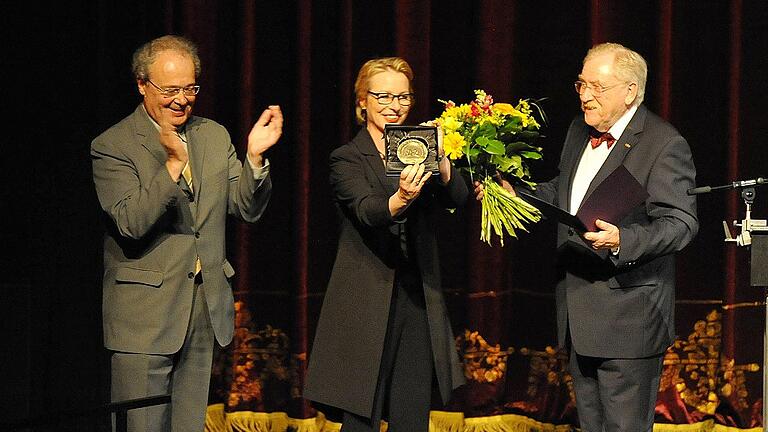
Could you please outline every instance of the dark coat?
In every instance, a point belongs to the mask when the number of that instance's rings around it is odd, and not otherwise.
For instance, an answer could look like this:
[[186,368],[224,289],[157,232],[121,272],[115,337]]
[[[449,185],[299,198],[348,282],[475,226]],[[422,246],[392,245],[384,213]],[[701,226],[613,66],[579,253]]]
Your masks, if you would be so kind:
[[[617,257],[606,252],[596,253],[590,250],[579,236],[561,224],[558,233],[558,254],[559,280],[556,290],[558,335],[561,345],[565,343],[567,329],[576,352],[586,356],[609,358],[641,358],[663,353],[674,339],[675,263],[673,254],[686,246],[696,235],[698,228],[695,197],[686,195],[687,189],[695,186],[695,169],[688,143],[673,127],[641,105],[589,186],[583,202],[612,171],[622,163],[646,190],[650,196],[616,225],[620,228],[620,250]],[[566,138],[559,167],[560,175],[549,182],[540,184],[537,191],[538,196],[563,208],[568,206],[573,177],[586,145],[589,127],[580,115],[571,123]],[[622,199],[619,190],[616,199]]]
[[385,339],[397,260],[400,249],[399,224],[406,224],[417,255],[416,259],[422,280],[429,325],[435,372],[443,400],[447,402],[453,389],[465,382],[460,365],[442,291],[434,222],[436,212],[462,205],[468,196],[467,186],[456,170],[452,169],[451,180],[443,187],[437,178],[430,179],[419,197],[396,222],[389,212],[388,199],[398,188],[398,178],[385,176],[384,167],[374,144],[367,130],[363,128],[351,142],[335,150],[330,157],[330,178],[335,200],[341,215],[341,228],[337,255],[325,297],[309,362],[304,397],[366,417],[371,416]]

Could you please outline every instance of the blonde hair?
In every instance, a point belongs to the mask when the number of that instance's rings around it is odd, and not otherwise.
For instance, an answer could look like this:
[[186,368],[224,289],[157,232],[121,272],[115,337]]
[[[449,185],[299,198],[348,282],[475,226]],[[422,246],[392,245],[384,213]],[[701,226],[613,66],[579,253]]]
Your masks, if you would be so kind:
[[367,120],[363,108],[360,106],[359,101],[366,98],[369,90],[370,78],[379,73],[390,71],[403,73],[408,79],[409,83],[409,92],[413,93],[413,72],[409,64],[403,59],[399,57],[388,57],[369,60],[360,68],[354,85],[355,95],[355,113],[358,124],[363,124]]
[[637,85],[637,95],[633,104],[637,106],[643,103],[647,77],[647,64],[644,58],[638,53],[617,43],[602,43],[591,48],[585,57],[583,63],[597,56],[610,53],[614,54],[614,67],[616,75],[620,80],[627,82],[635,82]]

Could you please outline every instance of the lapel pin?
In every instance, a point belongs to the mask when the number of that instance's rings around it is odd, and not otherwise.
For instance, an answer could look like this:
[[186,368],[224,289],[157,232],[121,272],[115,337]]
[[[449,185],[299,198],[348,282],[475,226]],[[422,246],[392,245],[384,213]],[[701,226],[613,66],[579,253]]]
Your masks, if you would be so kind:
[[631,144],[627,143],[624,144],[625,148],[627,148],[627,149],[631,148]]

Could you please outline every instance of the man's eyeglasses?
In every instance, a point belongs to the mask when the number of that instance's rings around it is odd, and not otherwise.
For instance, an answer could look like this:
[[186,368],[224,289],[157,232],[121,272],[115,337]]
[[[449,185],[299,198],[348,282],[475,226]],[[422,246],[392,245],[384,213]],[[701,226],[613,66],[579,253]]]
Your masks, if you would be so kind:
[[392,94],[387,92],[376,92],[368,91],[368,94],[372,95],[381,105],[388,105],[392,103],[396,98],[401,106],[409,106],[412,102],[414,98],[414,93],[405,93],[397,95]]
[[613,88],[626,84],[623,82],[619,83],[609,86],[603,86],[599,84],[589,84],[581,80],[577,80],[574,84],[575,90],[580,95],[584,93],[588,89],[590,89],[593,95],[599,97],[605,92]]
[[146,81],[156,88],[161,95],[165,97],[174,97],[182,93],[188,97],[197,95],[199,92],[201,87],[198,85],[194,85],[183,87],[161,87],[157,85],[147,78]]

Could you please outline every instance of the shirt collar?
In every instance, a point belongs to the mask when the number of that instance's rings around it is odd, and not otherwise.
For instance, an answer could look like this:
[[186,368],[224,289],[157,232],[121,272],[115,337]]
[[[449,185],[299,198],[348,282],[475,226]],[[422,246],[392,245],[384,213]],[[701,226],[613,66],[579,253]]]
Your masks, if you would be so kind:
[[633,105],[630,109],[626,111],[612,127],[608,131],[614,139],[619,139],[623,133],[627,126],[638,109],[638,105]]
[[[142,109],[151,123],[156,129],[159,132],[161,128],[159,124],[150,116],[146,109],[146,108],[142,102],[141,107]],[[177,134],[181,136],[183,141],[186,142],[186,124],[184,124],[177,130]]]

